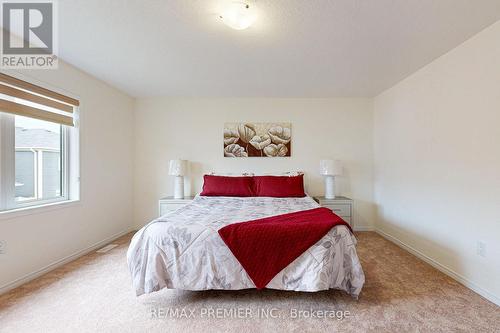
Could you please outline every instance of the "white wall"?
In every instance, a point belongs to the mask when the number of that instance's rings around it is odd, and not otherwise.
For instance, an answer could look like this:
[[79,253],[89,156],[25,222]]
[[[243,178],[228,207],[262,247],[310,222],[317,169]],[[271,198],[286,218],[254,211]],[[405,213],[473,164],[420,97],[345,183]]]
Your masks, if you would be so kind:
[[81,102],[80,112],[81,169],[81,202],[63,207],[38,213],[7,218],[0,216],[0,240],[6,241],[6,253],[0,256],[0,292],[8,287],[13,281],[103,240],[130,229],[132,224],[133,182],[133,99],[98,80],[70,66],[60,62],[59,70],[38,70],[9,73],[35,83],[77,97]]
[[[186,187],[191,194],[199,193],[202,185],[202,174],[209,172],[237,172],[248,171],[261,173],[300,170],[306,173],[306,189],[312,195],[323,194],[323,181],[319,173],[319,160],[323,158],[336,158],[344,161],[346,175],[339,180],[339,193],[352,197],[356,201],[355,227],[371,227],[373,219],[372,196],[372,101],[368,99],[181,99],[154,98],[137,100],[136,104],[135,133],[136,137],[135,206],[135,221],[138,226],[142,226],[157,215],[157,201],[161,196],[172,195],[173,179],[167,175],[168,159],[183,158],[192,162],[191,176]],[[223,158],[223,126],[225,122],[239,122],[243,121],[265,122],[280,121],[292,123],[292,156],[288,158]]]
[[[499,135],[500,111],[500,22],[491,27],[372,100],[368,99],[188,99],[154,98],[135,101],[126,95],[63,62],[58,70],[23,72],[30,81],[78,97],[81,101],[81,202],[66,207],[8,219],[0,216],[0,240],[6,241],[6,254],[0,256],[0,292],[13,281],[105,239],[129,230],[131,225],[142,226],[157,215],[157,198],[172,194],[172,178],[167,175],[168,159],[181,158],[192,161],[191,177],[185,186],[192,195],[201,189],[201,176],[206,172],[278,172],[292,170],[306,171],[306,188],[311,195],[323,194],[323,180],[318,174],[319,159],[336,158],[343,160],[347,173],[339,181],[339,193],[354,198],[356,203],[355,227],[371,228],[375,217],[373,201],[377,204],[378,229],[412,247],[454,272],[493,298],[500,299],[500,286],[497,282],[500,271],[500,172]],[[241,121],[288,121],[292,123],[292,158],[260,158],[236,159],[224,158],[222,152],[223,123]],[[487,244],[486,258],[476,256],[476,243],[479,239]]]
[[[461,276],[470,286],[474,286],[492,299],[500,300],[500,100],[500,21],[450,52],[428,65],[374,99],[374,109],[375,200],[378,207],[378,228],[426,255]],[[476,255],[476,244],[478,240],[486,242],[486,258]]]

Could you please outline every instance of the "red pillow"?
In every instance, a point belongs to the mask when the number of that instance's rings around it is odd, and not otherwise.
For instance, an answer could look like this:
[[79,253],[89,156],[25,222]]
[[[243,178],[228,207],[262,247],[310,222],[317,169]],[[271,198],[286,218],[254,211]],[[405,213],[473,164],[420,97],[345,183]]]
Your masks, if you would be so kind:
[[254,188],[256,196],[269,197],[304,197],[305,195],[303,181],[303,175],[297,176],[254,176]]
[[200,195],[203,196],[224,196],[245,197],[249,197],[254,196],[253,187],[253,177],[242,176],[242,177],[217,176],[211,175],[204,175],[204,180],[203,189]]

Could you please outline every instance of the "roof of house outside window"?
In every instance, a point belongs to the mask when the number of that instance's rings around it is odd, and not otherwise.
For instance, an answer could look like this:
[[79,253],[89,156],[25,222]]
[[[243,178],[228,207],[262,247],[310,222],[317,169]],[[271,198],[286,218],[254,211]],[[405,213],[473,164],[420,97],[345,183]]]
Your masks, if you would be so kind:
[[55,132],[50,131],[43,129],[27,129],[20,127],[15,127],[15,144],[16,148],[28,148],[49,149],[53,149],[60,150],[60,134]]

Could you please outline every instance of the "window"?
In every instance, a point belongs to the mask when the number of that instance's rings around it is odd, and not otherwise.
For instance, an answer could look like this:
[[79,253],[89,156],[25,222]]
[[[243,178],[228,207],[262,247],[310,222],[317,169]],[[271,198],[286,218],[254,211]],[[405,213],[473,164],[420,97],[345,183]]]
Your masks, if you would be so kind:
[[44,200],[65,197],[67,192],[64,188],[63,178],[66,174],[64,161],[65,151],[65,129],[62,125],[22,116],[15,116],[15,200],[18,202],[29,202],[35,200]]
[[78,163],[78,130],[73,125],[73,118],[77,110],[73,99],[61,100],[60,95],[41,88],[0,73],[0,211],[41,205],[60,201],[77,199],[79,194]]

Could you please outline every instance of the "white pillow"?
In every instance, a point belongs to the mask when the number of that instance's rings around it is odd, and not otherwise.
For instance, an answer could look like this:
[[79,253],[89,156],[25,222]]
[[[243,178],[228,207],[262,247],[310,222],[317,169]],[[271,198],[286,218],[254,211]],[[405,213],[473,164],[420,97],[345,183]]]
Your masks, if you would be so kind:
[[304,175],[304,172],[300,171],[294,171],[290,172],[274,173],[268,173],[260,174],[258,175],[267,176],[286,176],[293,177],[297,176]]
[[251,177],[255,175],[252,173],[219,173],[213,172],[208,175],[217,176],[234,177]]

